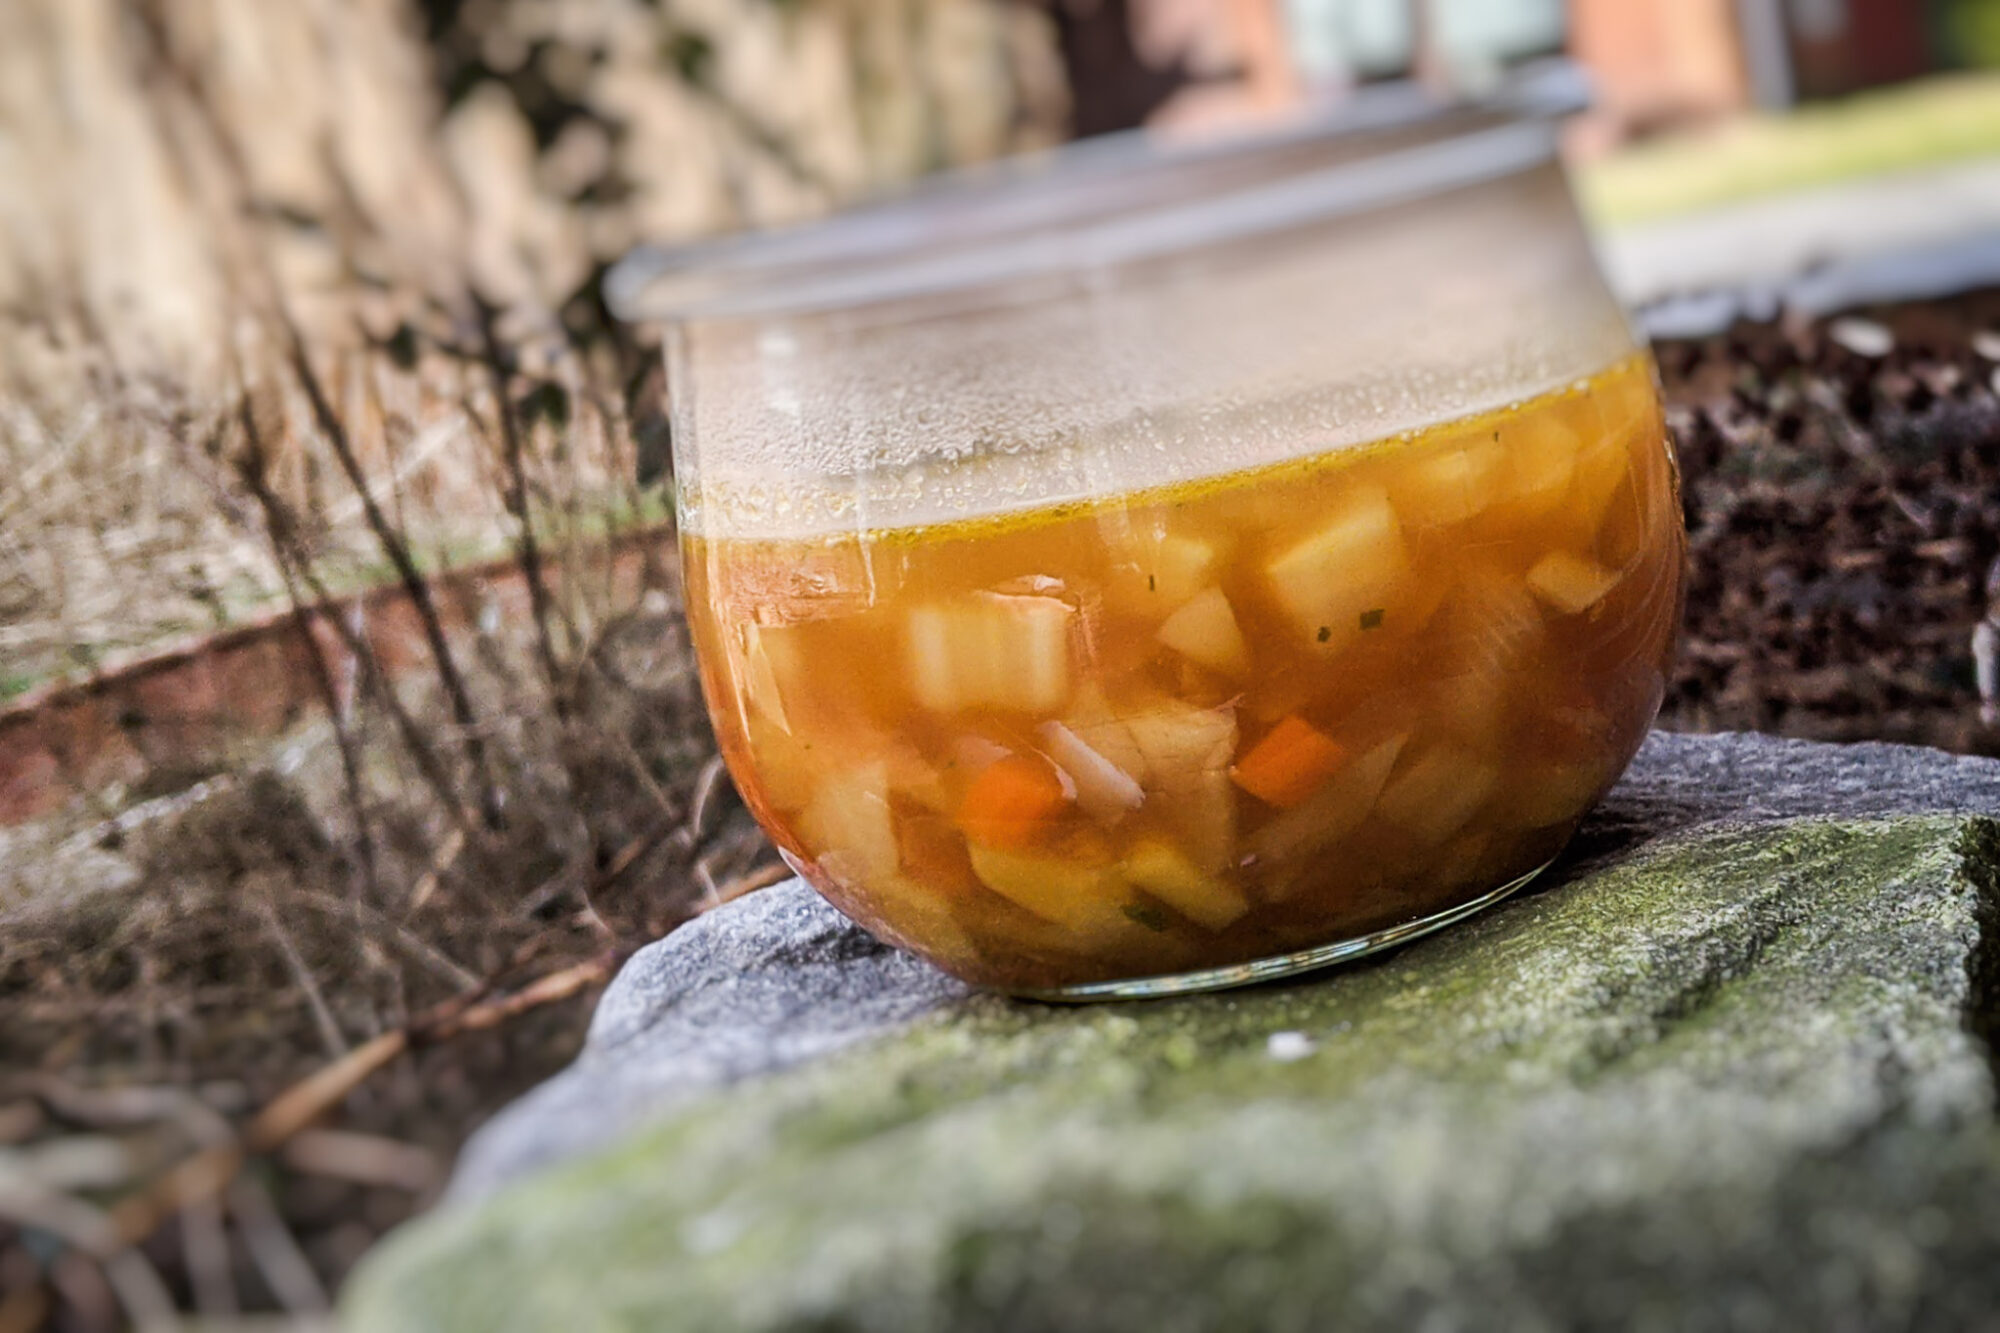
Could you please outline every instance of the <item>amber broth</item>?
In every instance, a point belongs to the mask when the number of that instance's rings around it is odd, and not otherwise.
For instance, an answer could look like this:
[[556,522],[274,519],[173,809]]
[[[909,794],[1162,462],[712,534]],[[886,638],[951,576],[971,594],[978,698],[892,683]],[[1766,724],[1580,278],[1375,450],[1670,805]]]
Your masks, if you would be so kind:
[[1676,481],[1650,364],[1638,357],[1562,392],[1414,435],[1177,487],[935,526],[780,540],[684,537],[690,616],[721,746],[740,789],[767,830],[829,899],[865,926],[976,983],[1026,992],[1279,957],[1443,912],[1532,872],[1552,858],[1630,759],[1656,711],[1678,619],[1684,549]]

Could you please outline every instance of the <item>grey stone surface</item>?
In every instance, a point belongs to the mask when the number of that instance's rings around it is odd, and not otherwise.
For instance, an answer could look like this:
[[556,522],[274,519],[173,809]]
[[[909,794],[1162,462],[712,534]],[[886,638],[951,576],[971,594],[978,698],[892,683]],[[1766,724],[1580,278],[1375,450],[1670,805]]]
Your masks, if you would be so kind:
[[631,958],[607,991],[593,1020],[585,1050],[573,1067],[516,1103],[481,1130],[463,1151],[449,1191],[453,1201],[481,1195],[530,1170],[610,1144],[635,1124],[657,1117],[707,1089],[825,1055],[858,1039],[889,1030],[970,994],[964,983],[868,937],[800,881],[792,880],[705,915]]
[[1748,738],[1656,737],[1544,887],[1410,949],[1297,984],[1142,1005],[1065,1009],[983,998],[869,941],[794,885],[717,912],[636,958],[611,991],[579,1064],[498,1119],[465,1154],[452,1205],[391,1241],[349,1290],[351,1322],[363,1328],[987,1328],[1988,1327],[2000,1294],[2000,1131],[1995,1131],[1993,1039],[2000,1026],[2000,764],[1887,746],[1826,747]]

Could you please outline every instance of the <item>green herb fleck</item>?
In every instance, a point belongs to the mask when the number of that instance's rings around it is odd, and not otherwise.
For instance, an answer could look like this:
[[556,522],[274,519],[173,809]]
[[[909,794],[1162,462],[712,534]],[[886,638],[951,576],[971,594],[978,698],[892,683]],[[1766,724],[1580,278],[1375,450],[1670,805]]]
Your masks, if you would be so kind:
[[1128,918],[1150,930],[1163,933],[1170,929],[1170,923],[1165,914],[1150,904],[1131,903],[1124,906],[1123,911]]
[[1317,641],[1321,643],[1325,643],[1329,641],[1332,635],[1331,626],[1322,626],[1318,628],[1317,637]]
[[1359,619],[1360,630],[1369,631],[1377,629],[1382,626],[1385,616],[1385,611],[1382,607],[1361,612]]
[[1156,575],[1148,574],[1148,588],[1149,592],[1156,591]]

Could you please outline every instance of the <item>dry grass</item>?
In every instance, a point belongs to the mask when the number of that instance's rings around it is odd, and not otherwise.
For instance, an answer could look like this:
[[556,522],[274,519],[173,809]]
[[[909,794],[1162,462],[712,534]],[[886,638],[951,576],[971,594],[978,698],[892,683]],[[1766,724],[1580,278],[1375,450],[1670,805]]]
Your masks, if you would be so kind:
[[[0,1202],[0,1271],[20,1275],[69,1326],[93,1327],[107,1308],[136,1318],[148,1280],[182,1308],[318,1308],[372,1237],[429,1200],[463,1135],[496,1105],[559,1067],[574,1052],[590,996],[618,957],[673,926],[769,854],[719,774],[676,601],[668,532],[617,545],[607,511],[642,514],[647,497],[606,491],[620,460],[589,455],[580,441],[626,439],[624,420],[580,392],[562,420],[548,414],[549,386],[503,365],[461,395],[465,436],[517,564],[533,564],[541,590],[523,615],[487,616],[434,595],[422,602],[412,664],[387,662],[366,638],[315,637],[321,704],[278,738],[242,737],[232,749],[162,763],[138,786],[66,812],[32,864],[17,845],[12,870],[38,880],[0,920],[0,1070],[0,1123],[41,1192]],[[256,402],[248,396],[185,442],[260,597],[295,598],[310,620],[326,593],[369,567],[417,573],[419,562],[392,484],[344,541],[277,493]],[[31,1241],[80,1208],[130,1218],[174,1163],[215,1144],[216,1131],[390,1032],[410,1047],[329,1102],[338,1134],[264,1144],[253,1173],[231,1171],[121,1239],[71,1242],[65,1268],[45,1263]],[[576,984],[482,1029],[435,1034],[423,1016],[471,997],[506,994],[555,974]],[[88,1109],[89,1095],[143,1095],[158,1113],[109,1124]],[[330,455],[364,447],[338,416],[313,441]],[[325,399],[302,360],[285,391]],[[103,1157],[84,1175],[65,1174],[79,1151]],[[93,622],[114,633],[121,616],[112,606]]]

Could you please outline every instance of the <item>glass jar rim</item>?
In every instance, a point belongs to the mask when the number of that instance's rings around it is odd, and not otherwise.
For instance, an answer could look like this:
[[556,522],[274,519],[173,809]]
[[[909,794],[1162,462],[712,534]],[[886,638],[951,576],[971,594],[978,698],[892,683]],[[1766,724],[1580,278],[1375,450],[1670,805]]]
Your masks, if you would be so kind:
[[[940,175],[894,197],[802,225],[747,233],[683,245],[641,247],[613,267],[605,282],[606,303],[619,319],[641,322],[803,314],[882,304],[1056,275],[1086,273],[1417,199],[1540,166],[1556,156],[1555,122],[1589,104],[1587,80],[1572,62],[1550,59],[1521,67],[1484,98],[1447,103],[1410,82],[1365,87],[1325,112],[1273,129],[1194,138],[1138,129]],[[1298,166],[1316,152],[1335,156],[1329,164]],[[1371,139],[1391,141],[1370,152]]]

